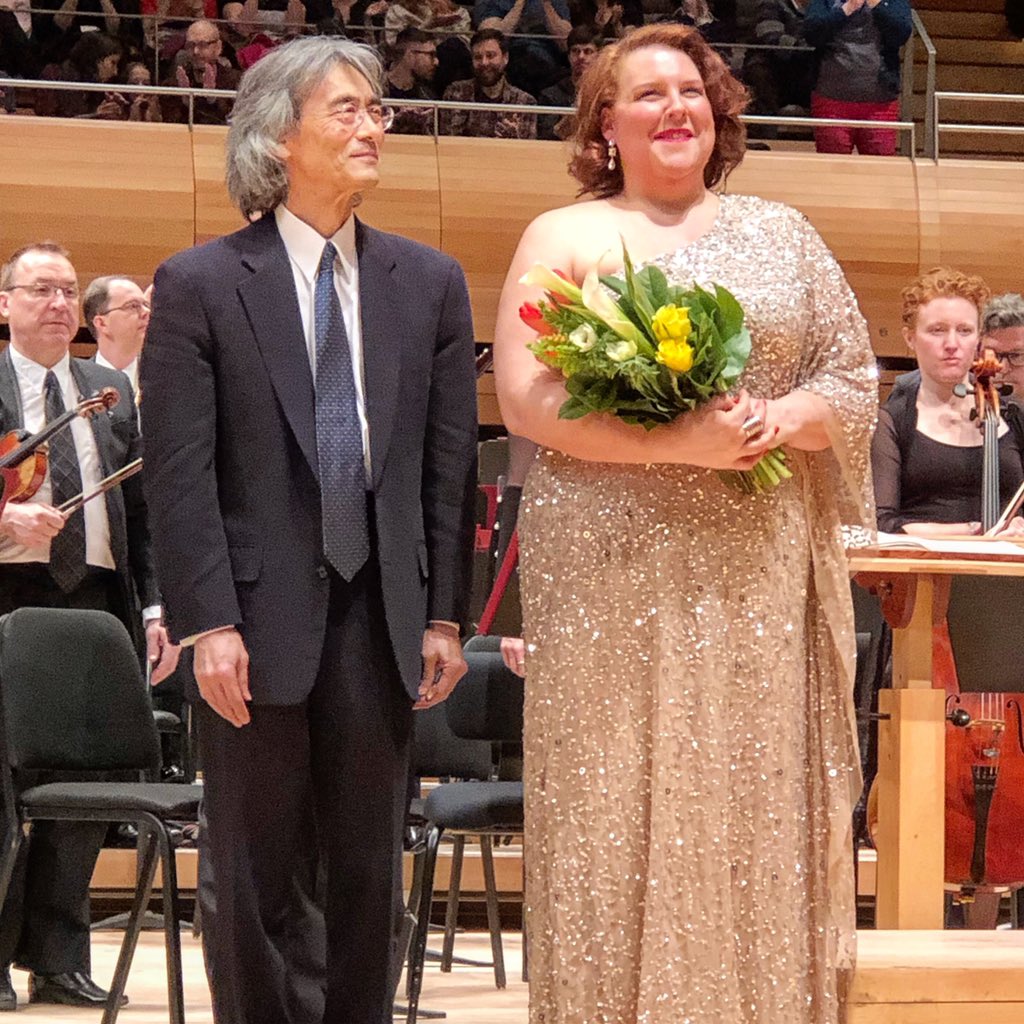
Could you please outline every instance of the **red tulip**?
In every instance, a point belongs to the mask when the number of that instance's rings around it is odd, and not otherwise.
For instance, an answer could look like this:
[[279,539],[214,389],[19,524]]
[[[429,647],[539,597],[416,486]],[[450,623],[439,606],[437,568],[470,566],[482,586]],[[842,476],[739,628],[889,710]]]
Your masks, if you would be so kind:
[[556,329],[545,321],[541,312],[538,306],[532,303],[525,302],[520,306],[519,313],[520,319],[528,326],[540,335],[546,335],[556,333]]

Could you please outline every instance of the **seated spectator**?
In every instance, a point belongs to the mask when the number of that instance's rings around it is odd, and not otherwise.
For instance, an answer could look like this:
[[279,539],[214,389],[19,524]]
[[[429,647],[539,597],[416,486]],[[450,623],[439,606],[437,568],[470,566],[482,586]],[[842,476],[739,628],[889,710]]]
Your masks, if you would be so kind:
[[474,21],[480,29],[494,29],[509,39],[510,66],[509,73],[512,83],[535,97],[562,78],[565,69],[564,56],[565,40],[572,26],[567,0],[475,0]]
[[[279,44],[282,38],[264,31],[264,24],[257,0],[247,0],[247,3],[232,2],[225,4],[222,11],[223,22],[220,27],[223,59],[240,71],[247,70],[267,52]],[[305,8],[296,0],[290,6],[285,18],[290,20],[296,30],[305,22]]]
[[[580,78],[597,56],[600,38],[592,25],[580,25],[571,30],[567,39],[570,74],[540,94],[539,101],[541,105],[575,107],[577,90]],[[544,139],[566,139],[574,132],[576,120],[574,115],[538,115],[538,137]]]
[[[162,122],[162,112],[158,96],[141,93],[127,94],[130,105],[128,111],[128,119],[132,121]],[[152,85],[152,75],[148,67],[140,62],[133,62],[128,65],[125,75],[126,84],[134,86],[147,86]]]
[[570,20],[574,27],[591,27],[600,38],[605,42],[620,38],[629,28],[642,26],[645,22],[642,0],[576,0],[570,0]]
[[[445,91],[443,99],[447,101],[501,104],[536,104],[532,96],[510,84],[504,76],[509,63],[508,43],[502,33],[493,29],[480,29],[473,35],[472,42],[473,79],[452,83]],[[531,113],[491,111],[445,110],[442,117],[442,134],[462,136],[531,139],[536,138],[536,115]]]
[[45,63],[43,49],[34,15],[29,10],[30,0],[0,0],[0,74],[5,77],[38,78]]
[[[222,41],[217,26],[210,21],[201,18],[187,28],[183,57],[165,82],[166,85],[191,88],[235,90],[241,74],[222,56]],[[199,124],[225,124],[232,105],[231,99],[197,97],[194,101],[193,122]],[[165,113],[167,121],[188,122],[188,100],[171,97],[167,100]]]
[[374,46],[381,42],[385,15],[390,6],[389,0],[333,0],[328,3],[323,0],[306,0],[307,21],[316,25],[319,34],[345,36]]
[[[808,0],[756,0],[754,22],[744,36],[747,42],[776,49],[751,49],[746,52],[741,74],[752,95],[749,112],[758,115],[773,115],[784,113],[799,116],[808,116],[815,73],[814,54],[808,49],[804,34],[804,14]],[[761,137],[767,136],[766,126],[757,126]]]
[[[43,70],[42,77],[49,81],[71,82],[112,83],[116,81],[123,47],[119,41],[102,32],[88,32],[80,37],[72,49],[68,59],[59,65],[50,63]],[[85,92],[39,89],[36,96],[35,113],[42,116],[81,117],[122,120],[127,117],[128,101],[116,92]]]
[[[729,0],[681,0],[680,4],[666,20],[698,28],[704,38],[714,44],[724,44],[735,43],[739,37],[737,29],[736,9],[737,5]],[[720,53],[734,74],[742,60],[742,52],[731,47]],[[748,4],[757,0],[744,0]]]
[[[411,99],[424,100],[437,98],[432,85],[438,64],[437,47],[434,36],[415,28],[406,28],[399,33],[393,50],[394,58],[387,71],[385,86],[387,99]],[[426,135],[433,134],[434,108],[418,107],[405,107],[393,104],[396,114],[391,129],[391,133]]]
[[158,51],[162,59],[172,60],[184,44],[184,31],[188,24],[198,18],[216,19],[219,15],[218,0],[139,0],[141,14],[149,16],[142,24],[146,49]]
[[437,44],[438,67],[434,79],[434,88],[439,96],[452,82],[472,76],[470,52],[471,19],[468,11],[450,0],[394,0],[388,8],[384,20],[386,45],[393,45],[400,30],[410,27],[429,31]]
[[[900,49],[912,32],[910,0],[809,0],[805,13],[804,30],[807,41],[817,49],[818,72],[811,100],[811,112],[814,117],[867,120],[900,120]],[[815,130],[816,149],[820,152],[851,154],[855,149],[862,154],[895,155],[897,138],[895,130],[824,126]]]

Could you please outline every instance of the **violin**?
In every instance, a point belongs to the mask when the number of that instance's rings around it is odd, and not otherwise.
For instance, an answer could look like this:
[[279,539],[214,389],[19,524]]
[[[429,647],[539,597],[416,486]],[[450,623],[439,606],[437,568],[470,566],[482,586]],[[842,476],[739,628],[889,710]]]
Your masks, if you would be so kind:
[[89,418],[99,412],[111,409],[119,402],[120,394],[115,387],[105,387],[92,396],[83,399],[75,406],[48,423],[37,433],[26,437],[24,430],[12,430],[0,438],[0,512],[8,501],[25,501],[35,494],[44,481],[47,470],[47,457],[46,442],[58,432],[66,427],[77,417]]

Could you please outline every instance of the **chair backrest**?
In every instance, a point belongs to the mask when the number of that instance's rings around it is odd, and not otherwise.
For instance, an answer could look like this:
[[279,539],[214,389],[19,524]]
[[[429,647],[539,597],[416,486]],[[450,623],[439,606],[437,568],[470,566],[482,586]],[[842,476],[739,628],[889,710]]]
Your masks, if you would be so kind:
[[421,778],[451,778],[459,780],[487,780],[493,777],[497,767],[497,759],[491,742],[464,739],[455,735],[448,724],[444,704],[416,712],[414,719],[414,727],[412,757],[412,773]]
[[160,767],[159,741],[145,684],[134,646],[123,624],[111,614],[100,611],[22,608],[0,618],[0,704],[3,714],[0,738],[5,763],[12,769],[75,772],[136,770],[154,774]]
[[467,673],[444,703],[448,724],[455,735],[467,739],[501,742],[522,742],[524,681],[504,665],[499,651],[474,649],[467,645],[465,657],[469,667]]
[[1024,578],[1008,577],[956,576],[952,582],[947,618],[952,649],[961,692],[1024,692],[1024,662],[1021,658],[1021,637],[1024,632]]

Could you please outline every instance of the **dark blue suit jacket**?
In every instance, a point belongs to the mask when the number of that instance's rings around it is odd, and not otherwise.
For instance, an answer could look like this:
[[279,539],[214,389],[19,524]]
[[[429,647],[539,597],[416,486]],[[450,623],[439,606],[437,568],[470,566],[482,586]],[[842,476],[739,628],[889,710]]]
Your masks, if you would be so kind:
[[[167,625],[175,640],[230,623],[239,626],[250,656],[250,687],[254,703],[297,704],[310,693],[320,665],[330,585],[323,563],[313,384],[289,259],[272,215],[250,226],[168,260],[156,273],[152,314],[141,364],[146,450],[145,479]],[[414,696],[420,678],[422,633],[429,619],[461,620],[470,564],[477,423],[472,323],[464,276],[456,261],[425,246],[357,224],[364,367],[378,545],[388,635],[405,688]]]

